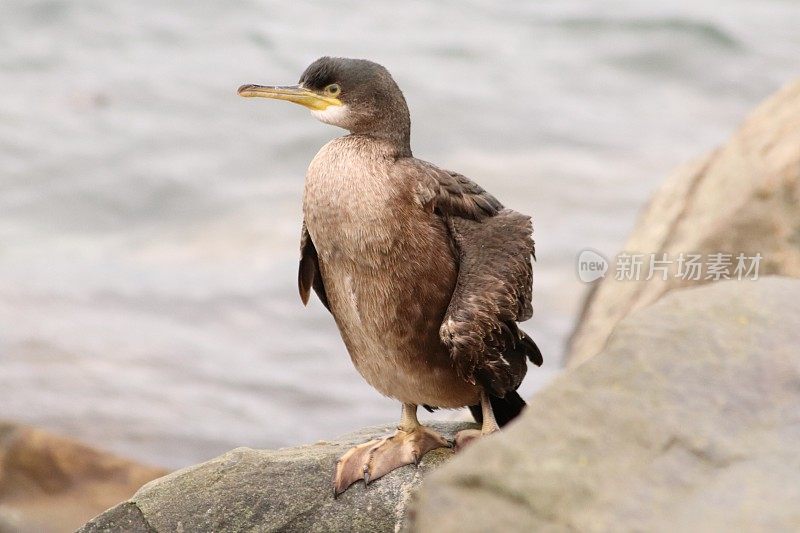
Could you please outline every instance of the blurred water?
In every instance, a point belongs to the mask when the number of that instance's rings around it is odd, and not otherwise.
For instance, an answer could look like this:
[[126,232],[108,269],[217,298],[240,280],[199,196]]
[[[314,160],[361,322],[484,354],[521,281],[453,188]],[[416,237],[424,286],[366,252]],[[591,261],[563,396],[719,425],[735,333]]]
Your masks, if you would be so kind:
[[238,99],[234,91],[241,82],[293,83],[310,60],[325,54],[372,58],[390,68],[412,107],[415,155],[471,176],[513,208],[534,215],[539,260],[535,277],[536,316],[526,326],[546,353],[545,369],[531,371],[523,390],[527,396],[553,376],[584,289],[574,274],[574,256],[585,246],[609,253],[618,249],[644,200],[674,166],[720,143],[753,105],[798,74],[800,6],[790,1],[699,1],[680,8],[651,2],[408,2],[399,10],[396,2],[136,1],[1,0],[0,15],[0,416],[56,429],[144,460],[175,467],[198,461],[238,445],[274,447],[334,436],[362,425],[395,420],[399,407],[367,386],[352,368],[332,320],[316,300],[304,310],[295,289],[302,181],[306,166],[319,147],[341,131],[314,121],[304,109],[284,103]]

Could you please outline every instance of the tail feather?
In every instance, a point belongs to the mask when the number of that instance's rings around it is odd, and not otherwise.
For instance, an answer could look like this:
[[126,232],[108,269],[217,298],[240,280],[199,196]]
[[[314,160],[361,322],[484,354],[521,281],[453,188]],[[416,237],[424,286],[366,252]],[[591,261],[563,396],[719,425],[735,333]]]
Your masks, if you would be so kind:
[[537,366],[541,366],[543,363],[543,357],[539,348],[530,336],[521,330],[519,330],[520,336],[520,343],[524,346],[526,355],[531,362]]
[[[502,427],[520,414],[526,404],[516,390],[509,390],[503,398],[495,396],[490,396],[490,402],[498,425]],[[523,331],[519,329],[512,323],[517,333],[518,341],[512,345],[506,355],[507,359],[524,361],[526,357],[534,364],[540,367],[543,363],[543,357],[539,348],[532,338]],[[483,423],[482,410],[480,405],[469,406],[470,411],[477,422]]]
[[[516,391],[509,391],[504,398],[494,397],[490,397],[490,401],[494,414],[496,420],[499,426],[502,427],[519,415],[526,405],[526,403]],[[483,419],[480,405],[469,406],[469,408],[473,416],[478,423],[482,423]]]

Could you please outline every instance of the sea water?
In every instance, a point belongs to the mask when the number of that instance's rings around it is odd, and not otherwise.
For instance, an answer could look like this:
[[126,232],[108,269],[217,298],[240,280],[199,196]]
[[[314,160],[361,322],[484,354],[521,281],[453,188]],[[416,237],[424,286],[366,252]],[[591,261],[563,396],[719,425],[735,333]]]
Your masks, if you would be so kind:
[[276,447],[330,438],[367,424],[395,422],[400,406],[371,389],[354,370],[331,317],[315,298],[304,309],[296,289],[303,175],[318,148],[342,131],[315,121],[305,109],[282,102],[238,98],[235,90],[241,83],[294,84],[307,64],[322,54],[370,58],[388,67],[404,91],[412,111],[414,155],[471,177],[510,207],[533,216],[538,259],[535,268],[535,317],[523,326],[538,342],[547,361],[542,369],[531,368],[522,390],[526,398],[557,374],[565,343],[587,288],[575,275],[576,255],[587,246],[610,255],[620,248],[645,201],[674,167],[724,142],[753,106],[800,73],[800,5],[787,1],[606,2],[548,1],[339,2],[1,0],[0,5],[0,416],[57,430],[144,461],[176,467],[206,459],[235,446]]

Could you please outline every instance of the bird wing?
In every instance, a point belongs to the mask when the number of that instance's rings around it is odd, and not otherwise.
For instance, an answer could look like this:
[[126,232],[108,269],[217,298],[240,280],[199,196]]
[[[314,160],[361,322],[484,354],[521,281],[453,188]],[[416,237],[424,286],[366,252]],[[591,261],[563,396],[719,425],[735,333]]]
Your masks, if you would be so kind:
[[426,209],[435,211],[441,216],[454,216],[479,221],[485,218],[497,215],[504,207],[501,203],[477,184],[461,174],[441,169],[432,164],[416,159],[407,159],[398,161],[397,166],[400,171],[417,179],[415,192],[418,202]]
[[527,320],[532,314],[532,261],[535,251],[530,218],[507,208],[478,185],[460,174],[440,169],[428,163],[414,160],[404,165],[415,167],[412,175],[417,177],[416,191],[419,204],[442,217],[449,231],[459,270],[456,285],[440,329],[441,340],[449,348],[452,359],[460,375],[469,382],[478,382],[487,387],[494,395],[501,396],[519,386],[526,372],[526,358],[538,365],[542,365],[542,356],[534,341],[517,327],[516,322]]
[[301,235],[300,247],[301,253],[298,276],[298,283],[300,298],[305,306],[308,302],[312,286],[323,305],[330,311],[327,295],[320,271],[317,251],[306,226],[305,221],[303,221]]

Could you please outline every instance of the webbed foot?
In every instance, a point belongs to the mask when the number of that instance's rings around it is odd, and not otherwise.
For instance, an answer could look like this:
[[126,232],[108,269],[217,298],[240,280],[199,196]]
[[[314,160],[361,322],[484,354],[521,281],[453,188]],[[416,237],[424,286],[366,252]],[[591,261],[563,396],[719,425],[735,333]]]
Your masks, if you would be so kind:
[[497,431],[497,429],[493,429],[487,432],[483,432],[482,430],[474,429],[461,430],[455,435],[454,442],[454,452],[457,453],[463,450],[463,449],[474,441],[479,439],[484,436],[489,435]]
[[350,485],[359,480],[363,479],[366,485],[391,471],[403,466],[411,464],[418,464],[420,460],[428,451],[442,447],[452,446],[445,438],[435,431],[424,426],[418,425],[414,429],[408,430],[399,429],[393,436],[382,439],[376,439],[354,447],[344,454],[337,462],[333,481],[334,497],[344,492]]
[[492,409],[490,399],[484,390],[481,394],[482,424],[481,430],[473,429],[463,430],[457,433],[454,440],[454,451],[457,453],[476,440],[482,437],[499,431],[499,427],[497,423]]

